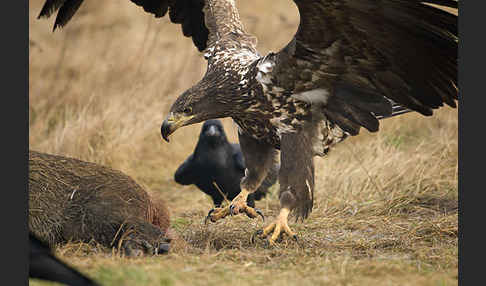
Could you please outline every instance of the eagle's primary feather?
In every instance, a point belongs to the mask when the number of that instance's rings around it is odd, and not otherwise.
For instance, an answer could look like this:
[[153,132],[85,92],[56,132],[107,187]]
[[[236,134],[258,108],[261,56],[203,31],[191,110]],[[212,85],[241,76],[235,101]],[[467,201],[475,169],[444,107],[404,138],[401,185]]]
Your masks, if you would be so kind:
[[[380,0],[294,0],[300,15],[300,23],[296,34],[281,51],[262,56],[256,51],[256,38],[244,31],[234,0],[167,0],[157,1],[131,0],[136,4],[159,17],[164,15],[168,9],[171,22],[182,24],[183,35],[192,37],[197,49],[203,50],[208,63],[208,69],[202,80],[182,94],[174,103],[160,131],[165,139],[179,127],[214,118],[232,117],[239,127],[239,140],[247,166],[247,172],[241,183],[242,193],[233,200],[231,209],[213,213],[211,219],[216,220],[230,213],[248,210],[242,203],[248,194],[256,190],[276,159],[277,149],[281,149],[280,191],[281,215],[278,223],[288,234],[292,233],[286,224],[286,217],[292,209],[300,217],[307,217],[312,208],[314,182],[313,155],[324,156],[331,147],[351,135],[357,135],[361,127],[373,132],[379,130],[379,119],[414,111],[430,117],[433,110],[446,104],[455,108],[458,97],[457,78],[457,50],[458,46],[457,13],[457,0]],[[82,0],[63,1],[47,0],[40,16],[48,16],[59,8],[55,26],[67,24]],[[454,10],[455,14],[444,11],[438,5]],[[276,227],[274,222],[263,234]]]
[[[206,47],[209,32],[204,22],[204,15],[202,10],[204,6],[204,0],[130,0],[135,4],[143,8],[145,12],[152,14],[157,18],[164,17],[169,10],[169,17],[171,22],[182,25],[183,32],[184,36],[192,38],[194,45],[202,52]],[[73,15],[77,12],[84,0],[46,0],[37,18],[49,17],[58,10],[53,29],[60,28],[66,25],[71,19]]]

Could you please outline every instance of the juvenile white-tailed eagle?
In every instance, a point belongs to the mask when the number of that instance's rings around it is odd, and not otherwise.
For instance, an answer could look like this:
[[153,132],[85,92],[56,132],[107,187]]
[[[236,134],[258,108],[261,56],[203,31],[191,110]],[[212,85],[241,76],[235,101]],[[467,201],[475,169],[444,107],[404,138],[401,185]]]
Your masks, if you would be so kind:
[[[230,214],[246,213],[250,217],[257,217],[256,210],[246,205],[247,196],[256,190],[273,164],[280,148],[280,213],[275,221],[263,229],[263,237],[272,234],[269,240],[273,244],[282,231],[295,237],[295,233],[287,226],[288,213],[294,212],[297,217],[306,218],[313,207],[314,171],[313,156],[324,156],[331,147],[350,135],[358,135],[361,126],[372,132],[378,131],[379,119],[412,110],[427,116],[444,104],[455,107],[458,98],[457,79],[457,55],[458,41],[457,16],[428,4],[435,4],[457,9],[457,0],[428,0],[427,4],[418,0],[294,0],[300,14],[300,24],[297,33],[281,51],[262,56],[256,51],[256,38],[245,31],[233,0],[131,0],[159,18],[168,13],[172,22],[181,24],[183,34],[191,38],[198,49],[204,52],[209,66],[202,80],[178,97],[161,127],[162,137],[168,141],[168,136],[180,127],[214,118],[231,117],[239,126],[239,140],[246,164],[246,173],[241,182],[241,192],[227,208],[215,208],[208,215],[210,220],[216,221]],[[39,16],[48,16],[59,9],[54,27],[65,25],[84,0],[47,0]]]

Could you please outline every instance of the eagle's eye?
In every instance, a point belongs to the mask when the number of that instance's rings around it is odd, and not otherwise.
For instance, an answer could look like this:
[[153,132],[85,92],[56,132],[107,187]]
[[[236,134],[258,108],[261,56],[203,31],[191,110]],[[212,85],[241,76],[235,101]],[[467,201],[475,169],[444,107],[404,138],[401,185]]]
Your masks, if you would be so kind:
[[183,111],[184,113],[188,114],[192,112],[192,108],[190,107],[185,107]]

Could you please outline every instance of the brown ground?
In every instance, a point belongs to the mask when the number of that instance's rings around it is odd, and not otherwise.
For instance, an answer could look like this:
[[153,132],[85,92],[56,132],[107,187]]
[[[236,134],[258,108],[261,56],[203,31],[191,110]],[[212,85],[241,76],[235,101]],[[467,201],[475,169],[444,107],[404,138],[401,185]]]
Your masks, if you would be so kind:
[[[285,238],[278,248],[268,248],[262,240],[250,245],[250,235],[264,224],[260,221],[240,216],[205,226],[201,222],[211,206],[211,200],[193,186],[180,186],[174,183],[173,175],[178,165],[192,152],[201,125],[186,127],[174,133],[170,144],[161,140],[159,130],[171,102],[182,92],[200,79],[206,69],[204,60],[192,45],[191,39],[181,37],[181,27],[151,17],[128,1],[86,1],[68,27],[59,32],[51,33],[53,20],[35,20],[43,1],[31,0],[30,5],[29,107],[30,113],[30,149],[69,156],[110,166],[131,176],[154,196],[164,197],[168,202],[171,213],[171,226],[189,243],[177,247],[167,256],[129,259],[103,252],[96,252],[88,245],[69,245],[55,251],[61,258],[105,285],[201,285],[222,283],[244,285],[457,285],[458,222],[457,203],[458,190],[457,111],[447,107],[428,118],[415,114],[408,114],[383,121],[380,132],[373,134],[366,132],[337,146],[328,157],[316,159],[316,176],[315,207],[307,221],[289,224],[300,236],[300,245]],[[248,30],[259,37],[259,49],[263,55],[270,50],[276,51],[287,43],[297,28],[298,16],[295,6],[288,0],[239,0],[241,16]],[[270,196],[256,203],[270,220],[278,211],[277,185]],[[223,121],[231,141],[236,142],[236,130],[229,119]],[[32,285],[48,285],[37,281],[31,280]],[[262,10],[256,15],[255,8]]]

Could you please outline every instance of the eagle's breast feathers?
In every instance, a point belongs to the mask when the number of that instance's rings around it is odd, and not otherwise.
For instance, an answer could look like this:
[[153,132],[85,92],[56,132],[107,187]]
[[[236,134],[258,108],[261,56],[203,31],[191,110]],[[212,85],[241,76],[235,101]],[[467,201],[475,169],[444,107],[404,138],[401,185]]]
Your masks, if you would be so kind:
[[[262,140],[280,149],[280,141],[282,133],[291,133],[299,131],[305,124],[313,119],[313,108],[321,106],[327,99],[329,92],[323,88],[315,88],[307,91],[295,92],[292,86],[279,86],[273,73],[276,58],[273,52],[264,57],[260,57],[256,52],[247,49],[229,48],[217,44],[205,51],[208,58],[209,71],[213,70],[222,77],[230,77],[232,82],[237,83],[237,92],[227,96],[232,97],[235,108],[241,112],[235,112],[232,117],[239,127],[239,132],[243,132],[258,140]],[[322,156],[326,154],[331,146],[347,137],[346,133],[340,128],[326,119],[322,112],[318,112],[314,118],[320,121],[317,129],[313,146],[315,154]],[[307,80],[308,75],[294,75],[302,78],[303,82]],[[293,71],[289,69],[285,72],[289,75]],[[316,75],[310,77],[316,79]]]

